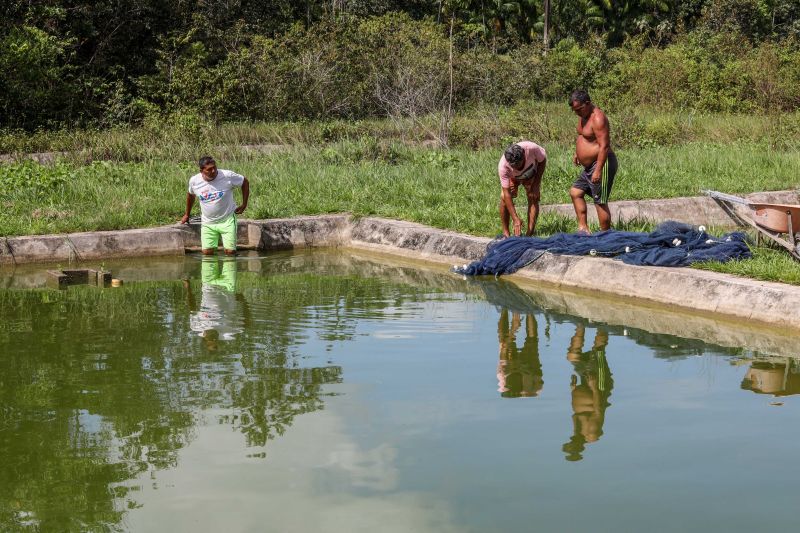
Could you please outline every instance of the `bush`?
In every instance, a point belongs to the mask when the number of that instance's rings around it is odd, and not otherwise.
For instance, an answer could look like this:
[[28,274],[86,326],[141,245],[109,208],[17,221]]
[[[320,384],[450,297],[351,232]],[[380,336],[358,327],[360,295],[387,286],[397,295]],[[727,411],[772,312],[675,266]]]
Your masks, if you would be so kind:
[[75,95],[75,87],[68,82],[72,71],[65,65],[65,56],[70,42],[63,40],[59,40],[40,29],[28,26],[17,26],[0,38],[0,71],[2,75],[0,82],[0,123],[8,126],[26,128],[56,123],[71,104]]
[[[554,137],[546,115],[541,112],[503,116],[502,109],[531,100],[564,102],[573,89],[585,87],[604,108],[615,111],[644,105],[671,111],[772,112],[800,109],[800,48],[794,38],[758,42],[764,32],[763,3],[756,0],[711,0],[698,29],[680,35],[666,47],[653,47],[646,34],[628,39],[622,47],[607,49],[603,39],[591,36],[581,43],[567,37],[546,53],[540,44],[503,43],[502,52],[480,40],[480,26],[465,25],[453,40],[451,95],[450,46],[446,25],[397,13],[363,19],[344,15],[305,26],[298,23],[275,35],[258,35],[239,25],[220,37],[226,46],[210,41],[206,33],[188,30],[184,35],[161,36],[150,74],[127,78],[118,72],[108,73],[108,81],[76,72],[70,63],[76,43],[54,37],[41,29],[23,25],[11,28],[0,39],[0,95],[0,128],[29,131],[61,124],[71,117],[93,117],[90,126],[105,128],[141,123],[154,139],[163,133],[152,133],[169,126],[193,140],[213,131],[211,124],[235,121],[323,121],[317,141],[362,137],[370,132],[338,122],[390,116],[398,122],[411,122],[422,137],[447,144],[448,112],[483,106],[493,112],[492,123],[479,125],[471,121],[454,121],[451,134],[470,146],[481,146],[490,138],[523,136]],[[630,123],[628,131],[638,139],[666,139],[676,134],[667,124]],[[796,10],[784,2],[773,14],[787,29]],[[109,152],[125,151],[124,146],[114,146]],[[745,16],[730,9],[741,5]],[[10,144],[2,135],[0,145]]]
[[766,42],[754,47],[740,34],[731,33],[715,34],[697,31],[664,48],[645,48],[635,41],[609,54],[610,67],[607,74],[599,80],[600,93],[620,107],[646,105],[665,110],[690,110],[724,112],[740,112],[794,110],[800,105],[800,53],[790,40],[779,44]]
[[581,48],[573,39],[566,39],[559,42],[553,49],[549,51],[544,62],[542,75],[536,78],[536,94],[544,99],[567,101],[569,94],[576,89],[588,89],[594,87],[598,77],[604,69],[605,50],[600,46]]

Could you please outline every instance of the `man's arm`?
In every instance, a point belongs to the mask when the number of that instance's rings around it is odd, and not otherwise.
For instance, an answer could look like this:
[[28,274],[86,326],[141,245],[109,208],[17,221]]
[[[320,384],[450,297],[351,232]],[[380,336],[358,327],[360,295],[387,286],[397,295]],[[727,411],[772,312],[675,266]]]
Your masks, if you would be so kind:
[[249,187],[249,182],[245,176],[241,187],[242,189],[242,203],[235,211],[236,214],[240,214],[246,210],[248,203],[250,190]]
[[180,218],[180,224],[187,224],[190,217],[190,215],[195,199],[195,195],[191,194],[192,193],[187,193],[186,202],[186,208],[185,213],[181,219]]
[[515,209],[514,202],[508,187],[503,187],[501,192],[502,200],[513,222],[513,234],[518,237],[521,233],[521,220]]
[[592,116],[592,123],[593,131],[599,147],[599,151],[597,157],[595,169],[592,176],[592,183],[600,183],[603,169],[608,156],[610,141],[609,125],[608,120],[604,113],[599,113]]
[[536,167],[536,175],[533,179],[533,191],[536,198],[536,202],[538,203],[541,196],[542,188],[542,176],[544,176],[544,170],[547,166],[547,159],[543,159]]

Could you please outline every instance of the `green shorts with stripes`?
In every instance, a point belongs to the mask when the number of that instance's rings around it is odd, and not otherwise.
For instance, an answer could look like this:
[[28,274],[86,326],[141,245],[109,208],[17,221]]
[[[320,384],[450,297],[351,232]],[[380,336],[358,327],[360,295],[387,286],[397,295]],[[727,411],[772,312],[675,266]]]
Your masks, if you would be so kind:
[[598,183],[593,183],[591,179],[594,173],[597,162],[594,162],[583,170],[572,186],[583,191],[586,194],[591,195],[595,204],[607,204],[618,166],[617,158],[613,152],[610,152],[606,160],[601,175],[601,181]]
[[222,239],[224,250],[236,251],[237,235],[237,222],[236,215],[233,213],[219,221],[210,223],[202,223],[201,228],[201,245],[202,249],[212,249],[217,250],[220,238]]

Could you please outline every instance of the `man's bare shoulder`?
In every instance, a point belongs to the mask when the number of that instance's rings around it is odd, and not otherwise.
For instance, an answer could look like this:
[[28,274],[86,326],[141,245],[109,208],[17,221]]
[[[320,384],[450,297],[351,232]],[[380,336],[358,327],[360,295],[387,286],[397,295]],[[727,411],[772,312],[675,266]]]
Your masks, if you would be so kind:
[[599,107],[595,107],[592,113],[591,120],[593,126],[598,127],[608,126],[609,122],[607,117],[605,113]]

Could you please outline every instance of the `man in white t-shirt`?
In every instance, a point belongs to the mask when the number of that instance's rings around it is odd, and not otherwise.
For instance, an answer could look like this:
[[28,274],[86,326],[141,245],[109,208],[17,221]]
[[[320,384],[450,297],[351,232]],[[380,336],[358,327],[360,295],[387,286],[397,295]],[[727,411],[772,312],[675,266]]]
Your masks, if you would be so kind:
[[[200,172],[189,179],[185,213],[179,222],[184,224],[188,222],[195,198],[199,198],[201,210],[201,245],[203,254],[208,255],[215,253],[221,237],[226,255],[233,255],[236,251],[237,222],[236,215],[241,214],[247,207],[249,196],[249,182],[244,176],[228,170],[218,169],[215,161],[212,157],[204,156],[199,161]],[[235,187],[242,187],[242,204],[237,207],[232,192]]]
[[526,235],[530,236],[534,234],[539,208],[541,181],[546,165],[546,152],[541,146],[529,141],[520,141],[509,146],[501,157],[498,166],[498,170],[501,186],[501,200],[499,208],[503,235],[507,238],[510,234],[509,221],[513,219],[513,234],[518,237],[521,233],[522,222],[515,208],[514,203],[520,183],[525,189],[528,202],[528,218]]

